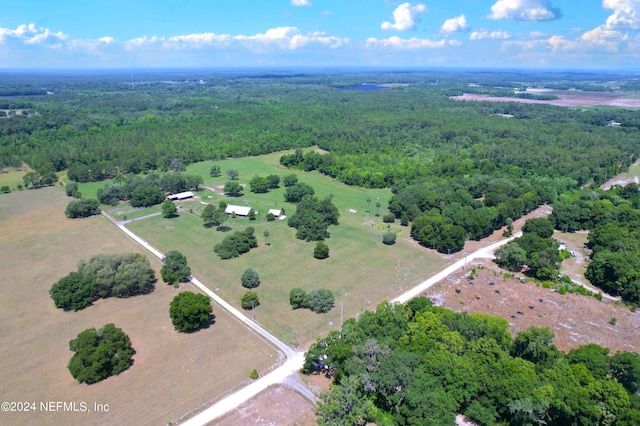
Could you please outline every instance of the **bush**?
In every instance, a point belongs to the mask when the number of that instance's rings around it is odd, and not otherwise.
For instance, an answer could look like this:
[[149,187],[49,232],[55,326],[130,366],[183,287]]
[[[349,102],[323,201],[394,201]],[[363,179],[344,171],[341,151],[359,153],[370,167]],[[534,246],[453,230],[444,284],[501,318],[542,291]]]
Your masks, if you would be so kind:
[[296,174],[289,174],[283,178],[283,185],[286,187],[290,187],[294,185],[298,182],[298,178]]
[[260,304],[258,296],[256,292],[252,291],[247,291],[241,298],[240,302],[243,309],[247,310],[251,310],[258,306]]
[[191,332],[196,331],[210,324],[213,318],[211,302],[209,297],[203,294],[197,294],[192,292],[184,291],[175,296],[170,305],[170,315],[172,323],[177,331],[184,332]]
[[317,259],[325,259],[329,257],[329,248],[327,244],[322,241],[318,241],[314,250],[313,256]]
[[10,187],[6,185],[5,185],[1,187],[0,188],[0,192],[5,193],[10,193],[11,191]]
[[334,303],[334,297],[330,290],[322,288],[317,289],[313,290],[308,294],[305,302],[305,306],[315,313],[324,313],[329,311],[333,307]]
[[81,199],[83,200],[71,201],[67,206],[65,212],[66,217],[71,218],[82,218],[100,214],[100,210],[98,201],[93,199]]
[[299,288],[295,288],[290,291],[290,304],[293,310],[306,307],[305,302],[306,304],[307,295],[304,289]]
[[251,268],[249,268],[241,275],[241,282],[243,287],[251,289],[251,288],[255,288],[259,286],[260,282],[259,276],[257,272]]
[[387,245],[391,245],[395,244],[396,240],[396,234],[393,232],[385,232],[383,235],[382,240],[383,244]]
[[388,223],[394,223],[395,221],[395,215],[391,213],[387,214],[386,213],[383,217],[383,222]]
[[78,189],[78,185],[77,182],[70,182],[65,185],[65,192],[67,196],[70,196],[76,198],[81,198],[81,194]]
[[257,369],[253,369],[250,373],[250,376],[249,376],[252,380],[256,380],[259,376]]
[[93,384],[113,375],[117,375],[131,366],[134,352],[130,339],[121,329],[112,324],[107,324],[99,330],[93,328],[84,330],[74,339],[69,342],[70,350],[75,352],[68,364],[68,368],[73,377],[81,383]]
[[269,221],[275,221],[275,216],[271,213],[269,212],[266,216],[266,220]]
[[223,259],[228,259],[239,256],[239,255],[247,252],[252,248],[257,247],[257,239],[254,234],[255,230],[251,227],[248,227],[244,232],[237,231],[227,237],[219,244],[214,247],[214,251]]

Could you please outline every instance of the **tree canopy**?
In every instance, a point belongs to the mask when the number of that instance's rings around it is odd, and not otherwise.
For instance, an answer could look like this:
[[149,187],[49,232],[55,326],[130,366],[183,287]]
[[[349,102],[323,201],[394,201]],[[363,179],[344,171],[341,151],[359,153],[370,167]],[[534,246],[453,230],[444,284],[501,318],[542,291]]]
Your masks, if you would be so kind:
[[177,331],[184,332],[193,332],[205,327],[211,323],[215,317],[212,313],[212,306],[209,297],[203,294],[183,291],[174,297],[170,304],[169,312],[172,323]]
[[191,270],[187,263],[187,259],[180,251],[172,250],[165,254],[163,261],[163,265],[160,272],[162,278],[167,284],[172,285],[178,282],[186,282],[190,280]]
[[636,354],[627,352],[611,357],[606,349],[593,344],[577,348],[566,355],[552,344],[554,336],[550,330],[535,328],[521,331],[514,340],[507,331],[508,321],[483,314],[456,313],[433,305],[427,298],[416,298],[406,305],[383,303],[373,312],[363,312],[358,319],[349,319],[343,324],[340,332],[334,331],[319,339],[305,354],[304,370],[307,374],[320,373],[334,377],[333,387],[322,394],[316,410],[319,424],[412,424],[449,425],[454,423],[456,414],[461,413],[479,425],[510,424],[514,425],[619,424],[634,424],[626,419],[638,419],[638,397],[635,393],[640,375]]
[[92,384],[118,374],[132,366],[132,358],[134,351],[129,337],[119,328],[112,324],[107,324],[98,330],[92,328],[84,330],[74,339],[69,342],[69,349],[75,352],[68,364],[68,368],[74,378],[81,383]]

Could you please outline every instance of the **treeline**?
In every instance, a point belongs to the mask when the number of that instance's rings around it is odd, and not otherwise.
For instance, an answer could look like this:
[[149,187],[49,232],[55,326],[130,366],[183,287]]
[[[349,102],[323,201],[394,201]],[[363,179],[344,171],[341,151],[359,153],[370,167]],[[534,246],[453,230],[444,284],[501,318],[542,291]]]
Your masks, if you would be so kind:
[[[128,78],[113,76],[93,80],[78,78],[75,87],[72,79],[59,81],[51,89],[56,95],[29,99],[38,115],[0,120],[0,166],[27,163],[41,175],[67,169],[80,181],[100,180],[122,174],[172,169],[176,162],[187,165],[197,161],[262,154],[291,148],[317,146],[332,153],[327,156],[296,161],[289,165],[310,170],[318,170],[348,184],[369,187],[389,187],[398,179],[412,181],[428,176],[450,177],[467,174],[488,173],[512,177],[548,176],[573,178],[580,184],[591,182],[600,183],[634,160],[640,146],[637,135],[640,117],[624,110],[580,111],[546,105],[498,104],[451,101],[444,92],[466,81],[498,81],[495,74],[426,73],[317,74],[297,75],[275,79],[241,74],[209,76],[204,84],[164,84],[160,81],[131,86]],[[334,88],[342,82],[352,84],[358,82],[404,82],[410,86],[374,92],[341,91]],[[611,119],[623,124],[617,128],[605,127]],[[517,119],[506,119],[495,114],[512,114]],[[511,75],[517,81],[528,81],[521,75]]]
[[599,189],[586,189],[561,196],[555,204],[551,217],[554,221],[556,229],[568,232],[580,230],[590,230],[588,247],[592,249],[591,260],[584,275],[593,284],[614,296],[621,296],[623,300],[637,306],[640,301],[640,186],[633,182],[624,187],[616,186],[607,191]]
[[[166,198],[165,193],[173,194],[193,190],[198,190],[203,181],[202,176],[179,173],[163,173],[161,174],[152,172],[143,177],[134,175],[132,176],[116,175],[113,184],[108,184],[97,191],[97,195],[98,201],[102,204],[113,205],[117,205],[119,201],[130,200],[132,206],[137,207],[145,207],[161,203]],[[74,177],[68,176],[75,181]]]
[[411,236],[425,246],[443,253],[455,252],[463,249],[466,239],[479,240],[490,235],[496,230],[512,222],[543,204],[555,201],[558,194],[574,187],[576,181],[566,178],[551,179],[547,178],[524,179],[520,178],[495,178],[484,175],[453,179],[425,179],[410,185],[401,179],[392,187],[393,195],[389,201],[389,209],[402,224],[406,225],[411,222]]
[[340,332],[334,331],[314,344],[305,355],[304,371],[308,374],[319,373],[334,377],[334,386],[321,394],[317,409],[319,425],[347,424],[362,425],[370,423],[380,424],[453,425],[458,412],[480,425],[529,425],[612,424],[629,426],[640,424],[640,355],[630,352],[619,352],[611,356],[608,349],[592,344],[573,349],[567,353],[559,351],[552,343],[554,335],[548,328],[532,328],[522,331],[514,338],[507,332],[508,321],[483,314],[456,313],[440,307],[434,307],[427,298],[417,298],[405,305],[383,303],[373,312],[364,312],[357,320],[347,319]]

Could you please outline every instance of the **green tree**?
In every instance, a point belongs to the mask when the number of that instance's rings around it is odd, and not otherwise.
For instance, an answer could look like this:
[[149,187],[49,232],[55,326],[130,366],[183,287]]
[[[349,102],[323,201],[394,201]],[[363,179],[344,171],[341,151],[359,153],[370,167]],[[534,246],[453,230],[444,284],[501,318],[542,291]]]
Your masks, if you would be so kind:
[[186,282],[190,280],[191,270],[187,263],[187,259],[180,251],[172,250],[165,254],[163,261],[163,265],[160,271],[162,279],[169,285],[173,285],[179,282]]
[[315,259],[325,259],[329,257],[329,248],[327,244],[322,241],[318,241],[315,247],[313,255]]
[[214,246],[214,251],[223,259],[229,259],[238,256],[247,252],[252,248],[257,247],[257,239],[254,234],[255,230],[251,227],[247,227],[244,232],[237,231],[232,234],[227,236],[221,243]]
[[78,186],[77,182],[70,182],[65,185],[65,192],[67,196],[71,196],[71,197],[80,199],[81,198],[81,194],[79,190],[78,191]]
[[256,193],[265,193],[269,191],[269,183],[267,178],[259,176],[254,176],[249,183],[250,191]]
[[249,268],[244,271],[241,277],[241,283],[243,287],[251,289],[258,287],[260,283],[260,279],[258,274],[253,268]]
[[290,304],[293,309],[305,308],[307,306],[305,305],[307,296],[306,291],[300,288],[293,288],[290,292]]
[[542,238],[552,238],[554,231],[554,223],[549,218],[541,217],[537,218],[528,219],[523,227],[523,233],[533,233],[537,235]]
[[137,188],[132,192],[130,202],[133,207],[147,207],[155,205],[162,203],[165,198],[164,193],[157,187],[148,185],[144,185]]
[[258,306],[260,304],[259,299],[259,298],[256,292],[252,291],[246,291],[241,298],[240,303],[241,301],[241,307],[246,310],[251,310]]
[[237,182],[233,181],[229,181],[224,184],[223,192],[228,196],[235,197],[239,197],[243,195],[243,189],[241,185]]
[[209,173],[211,177],[217,177],[221,176],[221,170],[219,165],[213,165],[212,167],[211,165],[210,171]]
[[229,169],[225,171],[229,179],[233,181],[233,180],[237,180],[239,177],[239,173],[237,169]]
[[315,190],[310,185],[303,183],[296,183],[287,187],[284,194],[285,201],[293,203],[297,203],[301,201],[305,196],[311,196],[315,194]]
[[501,267],[511,271],[520,271],[527,262],[527,256],[525,250],[519,246],[517,242],[512,241],[495,250],[496,257],[495,262]]
[[214,225],[214,217],[216,209],[213,205],[209,204],[207,204],[202,211],[201,216],[203,220],[205,228],[206,227],[210,227]]
[[382,239],[383,244],[387,245],[391,245],[395,244],[396,240],[396,234],[393,232],[388,231],[390,232],[384,232]]
[[92,282],[84,277],[83,275],[77,272],[72,272],[55,283],[51,288],[49,293],[56,307],[67,311],[71,310],[76,311],[84,308],[90,305],[98,298],[96,290]]
[[205,327],[211,323],[215,317],[212,313],[212,306],[209,297],[203,294],[199,294],[187,291],[183,291],[174,297],[170,305],[169,311],[172,323],[177,331],[184,332],[193,332]]
[[372,401],[366,397],[366,393],[360,384],[358,378],[354,376],[350,376],[340,385],[334,385],[330,390],[321,392],[319,396],[319,401],[316,408],[316,412],[318,416],[318,425],[323,426],[363,426],[374,421],[377,411]]
[[270,175],[266,177],[269,189],[275,189],[279,188],[280,182],[280,176],[273,174]]
[[163,203],[161,207],[161,210],[163,218],[172,218],[178,216],[177,212],[177,208],[175,204],[174,204],[172,200],[167,199]]
[[107,324],[99,330],[92,328],[84,330],[74,339],[69,342],[70,351],[75,352],[68,364],[68,368],[73,377],[81,383],[92,384],[118,374],[130,367],[132,363],[133,350],[130,339],[121,329],[112,324]]
[[82,200],[72,201],[66,206],[65,213],[66,217],[71,218],[82,218],[100,214],[101,211],[99,205],[98,201],[93,199],[80,199]]
[[307,294],[307,298],[305,304],[310,310],[316,313],[325,313],[329,311],[334,305],[335,300],[333,295],[331,291],[323,288],[320,288],[313,290]]
[[265,246],[268,246],[269,245],[268,238],[270,235],[269,231],[264,231],[263,236],[264,234],[265,240]]
[[288,174],[290,175],[286,175],[283,179],[283,185],[286,187],[290,187],[294,185],[298,182],[298,178],[296,174]]

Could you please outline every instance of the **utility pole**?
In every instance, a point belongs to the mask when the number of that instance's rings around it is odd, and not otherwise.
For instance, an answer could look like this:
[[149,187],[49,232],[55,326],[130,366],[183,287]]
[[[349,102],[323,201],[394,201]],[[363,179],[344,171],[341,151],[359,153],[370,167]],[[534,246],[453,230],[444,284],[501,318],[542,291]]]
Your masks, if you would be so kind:
[[464,252],[463,257],[464,255],[464,271],[466,271],[467,256],[470,254],[468,252]]

